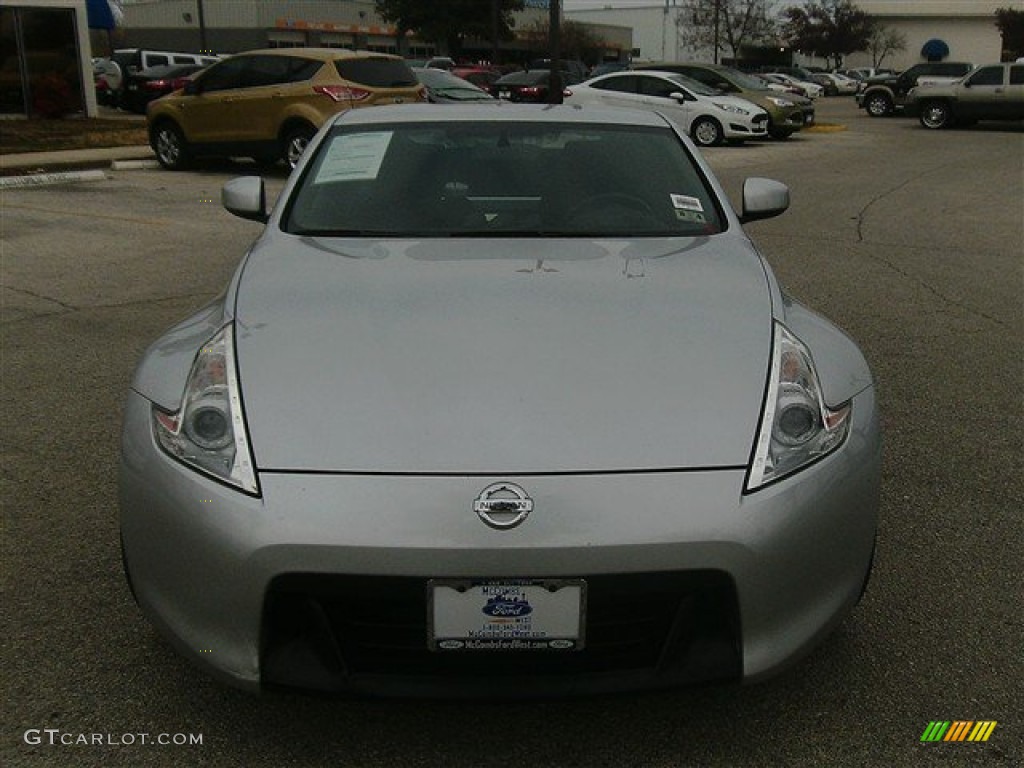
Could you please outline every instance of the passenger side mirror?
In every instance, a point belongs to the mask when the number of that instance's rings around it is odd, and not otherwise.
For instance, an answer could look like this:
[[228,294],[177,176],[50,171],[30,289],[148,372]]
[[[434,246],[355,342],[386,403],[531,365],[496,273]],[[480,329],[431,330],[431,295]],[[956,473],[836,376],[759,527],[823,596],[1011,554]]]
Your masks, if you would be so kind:
[[227,182],[222,189],[222,204],[227,211],[239,217],[264,223],[268,221],[269,215],[266,209],[266,200],[265,185],[263,179],[257,176],[247,176],[233,179]]
[[744,224],[757,220],[771,218],[779,215],[788,209],[790,201],[789,189],[786,185],[771,179],[753,177],[745,180],[743,187],[743,205],[740,221]]

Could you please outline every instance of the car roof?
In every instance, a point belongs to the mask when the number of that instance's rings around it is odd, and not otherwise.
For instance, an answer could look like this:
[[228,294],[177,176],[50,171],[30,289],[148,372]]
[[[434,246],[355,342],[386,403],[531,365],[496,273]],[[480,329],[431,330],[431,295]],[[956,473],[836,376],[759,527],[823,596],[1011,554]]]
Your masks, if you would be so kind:
[[568,123],[633,127],[666,127],[670,124],[656,112],[594,106],[500,103],[495,108],[489,105],[485,113],[480,106],[412,104],[387,106],[377,106],[372,109],[345,110],[332,118],[332,124],[363,125],[434,122],[443,123],[485,121],[490,122]]
[[734,68],[728,67],[723,65],[699,62],[685,62],[656,62],[644,64],[641,68],[648,71],[664,67],[683,66],[700,68],[718,71],[724,71],[728,72],[735,71]]
[[365,50],[354,50],[339,48],[300,47],[302,48],[271,48],[250,50],[239,52],[234,56],[262,55],[298,57],[326,61],[356,58],[382,58],[402,60],[401,57],[390,54]]

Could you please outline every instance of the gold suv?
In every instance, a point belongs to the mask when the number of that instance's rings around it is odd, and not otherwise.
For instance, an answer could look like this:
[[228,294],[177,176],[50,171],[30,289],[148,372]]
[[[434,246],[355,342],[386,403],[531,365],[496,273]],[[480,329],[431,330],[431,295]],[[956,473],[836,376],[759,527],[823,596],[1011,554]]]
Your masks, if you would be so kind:
[[351,108],[426,100],[424,89],[403,59],[386,54],[342,49],[293,48],[249,51],[226,58],[197,74],[184,88],[150,103],[146,112],[149,140],[162,166],[177,171],[199,156],[250,156],[261,162],[275,162],[282,158],[294,168],[311,137],[331,115]]

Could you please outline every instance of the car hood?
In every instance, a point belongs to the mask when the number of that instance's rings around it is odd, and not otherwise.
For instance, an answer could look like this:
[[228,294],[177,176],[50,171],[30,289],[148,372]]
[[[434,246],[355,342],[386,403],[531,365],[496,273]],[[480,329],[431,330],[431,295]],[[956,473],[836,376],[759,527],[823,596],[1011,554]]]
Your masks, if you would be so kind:
[[262,469],[369,472],[487,474],[730,467],[747,465],[765,390],[772,331],[771,295],[765,266],[743,233],[670,240],[464,239],[388,242],[306,238],[277,233],[264,237],[249,255],[236,290],[236,339],[240,386],[257,465]]

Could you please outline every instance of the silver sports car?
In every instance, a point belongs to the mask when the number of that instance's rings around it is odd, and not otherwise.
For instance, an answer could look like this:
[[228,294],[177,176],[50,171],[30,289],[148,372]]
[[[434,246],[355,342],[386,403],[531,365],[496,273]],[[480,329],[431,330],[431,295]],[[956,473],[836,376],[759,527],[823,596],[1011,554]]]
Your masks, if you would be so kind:
[[790,193],[779,182],[748,178],[737,214],[693,145],[671,122],[653,113],[508,104],[489,108],[420,105],[345,111],[320,130],[270,212],[260,178],[238,178],[223,187],[226,210],[266,225],[221,297],[159,338],[143,356],[126,402],[121,472],[122,534],[126,573],[141,609],[184,655],[233,684],[399,695],[536,695],[756,679],[776,673],[819,641],[859,600],[870,570],[878,515],[881,442],[873,377],[855,343],[830,323],[788,297],[740,225],[785,211]]

